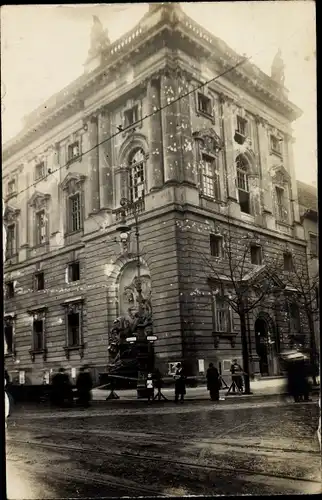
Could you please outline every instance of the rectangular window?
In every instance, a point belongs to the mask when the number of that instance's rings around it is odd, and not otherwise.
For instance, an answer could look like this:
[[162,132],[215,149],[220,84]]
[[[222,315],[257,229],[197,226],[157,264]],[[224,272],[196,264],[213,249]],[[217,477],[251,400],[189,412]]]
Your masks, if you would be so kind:
[[69,212],[70,220],[70,232],[74,232],[78,231],[82,228],[81,209],[81,197],[80,193],[77,193],[72,196],[70,196],[69,201],[69,208],[70,214]]
[[247,134],[247,120],[238,115],[237,118],[237,132],[241,135],[246,136]]
[[242,190],[238,190],[238,195],[240,208],[241,212],[248,214],[250,214],[250,193]]
[[283,222],[287,220],[287,211],[285,205],[285,193],[283,188],[277,187],[275,189],[276,197],[277,217],[278,220]]
[[250,248],[251,259],[251,263],[255,265],[261,265],[262,263],[262,254],[261,247],[260,247],[256,245],[252,245]]
[[74,262],[68,265],[68,282],[80,281],[80,267],[79,262]]
[[270,141],[271,151],[275,153],[281,154],[282,152],[282,140],[273,135],[270,136]]
[[14,332],[13,319],[11,318],[5,318],[4,332],[5,344],[5,350],[4,355],[8,355],[13,353],[13,346]]
[[6,288],[6,297],[7,299],[11,299],[14,298],[15,293],[14,286],[14,282],[12,281],[8,282],[7,282],[5,286]]
[[45,211],[43,210],[36,213],[36,245],[41,245],[47,241],[47,228]]
[[38,291],[44,290],[45,286],[44,272],[40,272],[35,274],[35,290]]
[[211,102],[211,99],[203,94],[202,93],[198,93],[198,111],[208,115],[211,116],[212,116]]
[[68,320],[68,346],[71,347],[78,346],[80,342],[79,343],[80,335],[80,313],[78,312],[69,312],[67,316]]
[[44,347],[43,336],[44,338],[44,319],[35,314],[33,322],[33,346],[34,350],[42,350]]
[[8,195],[11,195],[15,193],[16,191],[16,181],[14,180],[10,180],[12,181],[8,182]]
[[229,333],[232,331],[231,310],[228,303],[220,296],[214,296],[215,324],[215,332],[223,332]]
[[317,257],[318,255],[318,244],[317,235],[310,234],[309,236],[310,242],[310,257],[313,258]]
[[15,255],[16,251],[16,229],[15,224],[14,224],[7,226],[7,232],[6,251],[6,257],[7,259]]
[[75,142],[69,145],[68,148],[68,161],[72,161],[76,159],[80,156],[80,148],[79,141],[75,141]]
[[132,125],[138,121],[139,119],[138,109],[138,105],[136,105],[131,108],[125,111],[124,112],[124,123],[125,127],[128,127]]
[[38,180],[44,177],[45,175],[45,164],[46,163],[42,162],[38,164],[37,164],[35,168],[35,180]]
[[219,236],[210,234],[210,246],[211,256],[217,257],[221,257],[222,255],[222,238]]
[[144,162],[143,160],[131,166],[130,171],[130,193],[131,201],[133,202],[143,198],[144,196],[144,186],[145,182],[144,175]]
[[284,253],[283,255],[284,267],[284,271],[288,271],[289,272],[293,271],[293,264],[292,255],[289,253]]
[[202,157],[202,167],[201,171],[202,175],[202,191],[205,195],[218,200],[220,197],[220,190],[219,175],[216,169],[216,159],[203,154]]

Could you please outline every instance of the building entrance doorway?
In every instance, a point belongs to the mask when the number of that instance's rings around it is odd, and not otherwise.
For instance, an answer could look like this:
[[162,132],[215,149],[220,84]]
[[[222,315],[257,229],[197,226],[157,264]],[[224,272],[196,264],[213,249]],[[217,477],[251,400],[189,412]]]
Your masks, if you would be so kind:
[[255,331],[256,351],[259,358],[259,362],[260,374],[263,376],[269,376],[278,375],[278,361],[276,345],[275,333],[273,325],[271,321],[269,321],[264,317],[258,317],[255,323]]

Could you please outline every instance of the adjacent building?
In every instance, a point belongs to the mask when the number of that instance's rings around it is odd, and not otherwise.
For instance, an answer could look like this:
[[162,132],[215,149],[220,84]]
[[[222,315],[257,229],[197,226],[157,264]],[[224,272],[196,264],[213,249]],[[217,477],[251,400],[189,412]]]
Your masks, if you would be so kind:
[[[174,362],[185,361],[190,373],[202,372],[209,361],[214,361],[226,375],[232,358],[241,358],[240,319],[215,291],[217,275],[231,265],[222,244],[226,233],[233,235],[236,258],[244,251],[240,244],[245,238],[252,242],[244,256],[244,269],[248,277],[261,271],[269,260],[280,259],[286,273],[291,271],[292,252],[304,261],[306,257],[306,243],[300,217],[297,184],[294,171],[291,124],[302,112],[289,100],[284,84],[283,63],[280,52],[272,63],[272,76],[266,75],[188,17],[178,4],[150,4],[148,12],[132,30],[112,44],[96,16],[92,30],[90,48],[83,75],[27,117],[23,131],[3,147],[3,183],[5,195],[7,243],[5,269],[5,364],[13,379],[38,384],[60,365],[69,368],[73,376],[85,361],[92,367],[94,376],[105,370],[110,360],[108,348],[109,334],[116,318],[128,315],[137,305],[135,285],[137,254],[133,230],[127,245],[122,244],[117,227],[120,220],[120,200],[124,197],[133,202],[139,212],[140,256],[143,296],[152,307],[156,362],[166,374]],[[279,374],[278,351],[289,345],[300,329],[296,306],[280,310],[260,302],[248,316],[248,346],[253,372],[265,376]],[[204,256],[214,270],[212,274],[203,267]],[[128,223],[133,224],[133,214],[128,210]]]

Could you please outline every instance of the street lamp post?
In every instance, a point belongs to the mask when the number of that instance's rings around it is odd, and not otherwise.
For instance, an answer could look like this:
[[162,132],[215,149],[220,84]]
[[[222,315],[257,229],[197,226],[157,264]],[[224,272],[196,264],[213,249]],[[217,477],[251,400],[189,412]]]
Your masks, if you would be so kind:
[[138,203],[133,202],[123,197],[120,202],[121,208],[120,212],[121,218],[121,222],[117,229],[120,233],[121,242],[126,245],[128,241],[128,236],[131,229],[126,223],[126,214],[129,209],[134,218],[135,224],[136,252],[136,258],[137,276],[135,282],[135,287],[137,294],[138,310],[136,315],[137,319],[133,336],[128,338],[127,341],[131,343],[135,343],[137,348],[138,375],[137,384],[137,391],[138,397],[143,397],[146,391],[145,382],[147,370],[152,369],[149,365],[150,353],[150,344],[157,338],[154,336],[147,337],[145,333],[146,323],[146,319],[143,306],[144,300],[142,294],[141,268],[140,251],[139,215],[139,207]]

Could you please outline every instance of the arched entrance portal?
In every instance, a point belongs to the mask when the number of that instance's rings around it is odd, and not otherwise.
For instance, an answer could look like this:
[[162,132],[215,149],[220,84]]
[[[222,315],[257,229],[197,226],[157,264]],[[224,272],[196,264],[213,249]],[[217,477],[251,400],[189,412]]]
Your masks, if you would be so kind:
[[269,316],[265,314],[266,315],[259,315],[255,322],[255,335],[256,351],[259,358],[259,364],[260,374],[263,376],[269,376],[278,375],[279,371],[276,340],[275,327],[273,322]]

